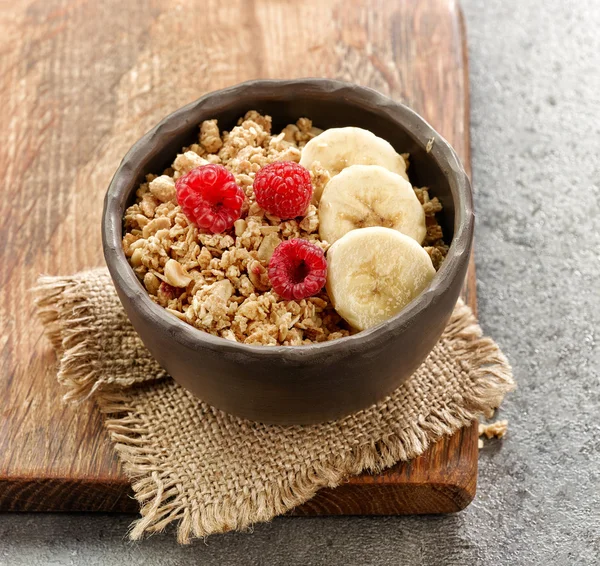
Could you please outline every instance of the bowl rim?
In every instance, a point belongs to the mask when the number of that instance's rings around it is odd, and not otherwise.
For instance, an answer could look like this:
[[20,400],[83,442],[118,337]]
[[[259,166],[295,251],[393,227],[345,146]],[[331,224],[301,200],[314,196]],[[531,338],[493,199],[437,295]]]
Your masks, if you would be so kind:
[[[307,361],[315,356],[333,355],[365,348],[379,341],[381,335],[400,330],[409,325],[440,296],[460,272],[464,256],[470,254],[474,223],[473,199],[469,179],[454,149],[427,121],[410,108],[368,87],[332,79],[318,78],[287,79],[260,79],[248,81],[209,93],[169,114],[137,141],[124,156],[111,181],[105,197],[102,218],[102,241],[105,260],[114,283],[146,320],[150,319],[173,339],[185,347],[194,349],[200,346],[228,355],[244,355],[259,359],[279,358],[291,363]],[[379,113],[393,121],[400,122],[416,143],[425,150],[431,138],[435,140],[428,153],[444,173],[449,182],[454,203],[454,235],[445,260],[428,287],[395,316],[369,329],[330,341],[298,346],[270,346],[245,344],[228,340],[200,330],[172,315],[151,300],[127,260],[121,243],[122,218],[119,207],[123,191],[131,192],[131,174],[137,169],[135,164],[160,151],[164,137],[175,135],[178,131],[189,127],[188,114],[213,100],[244,97],[248,91],[254,96],[262,89],[266,100],[279,88],[309,88],[315,92],[342,98],[351,102],[377,107]]]

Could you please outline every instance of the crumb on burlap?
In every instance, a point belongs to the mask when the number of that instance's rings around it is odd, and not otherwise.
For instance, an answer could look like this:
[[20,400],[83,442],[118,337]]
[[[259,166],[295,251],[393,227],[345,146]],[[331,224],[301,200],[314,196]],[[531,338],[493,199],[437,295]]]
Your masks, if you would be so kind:
[[[335,311],[325,289],[316,296],[298,301],[283,301],[271,288],[267,271],[270,258],[278,244],[289,238],[302,238],[313,242],[326,251],[330,244],[319,239],[317,206],[311,204],[304,218],[283,221],[261,209],[255,201],[253,183],[256,172],[265,165],[277,161],[299,161],[302,147],[321,132],[308,118],[301,118],[274,136],[271,118],[249,110],[230,131],[220,131],[217,120],[206,120],[201,124],[197,142],[182,149],[169,168],[160,175],[149,175],[136,191],[136,202],[125,211],[123,248],[136,274],[152,300],[174,315],[199,329],[232,341],[265,345],[300,345],[326,341],[350,335],[352,330]],[[242,216],[229,231],[219,234],[204,234],[189,222],[176,201],[175,181],[194,168],[209,163],[221,164],[231,171],[246,197]],[[430,199],[427,188],[414,189],[426,214],[427,234],[424,245],[437,270],[447,252],[436,216],[442,207],[437,198]],[[329,173],[316,163],[310,170],[316,193],[321,192],[329,180]]]
[[501,420],[493,423],[485,424],[487,423],[480,423],[478,431],[479,436],[484,436],[488,439],[495,438],[503,438],[507,432],[508,428],[508,420]]

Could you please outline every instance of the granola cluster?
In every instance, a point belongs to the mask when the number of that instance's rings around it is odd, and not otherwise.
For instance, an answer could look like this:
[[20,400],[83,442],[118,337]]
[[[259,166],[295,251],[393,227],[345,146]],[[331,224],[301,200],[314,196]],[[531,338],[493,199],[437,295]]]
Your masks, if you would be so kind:
[[[124,218],[125,228],[123,247],[132,267],[153,300],[174,315],[199,329],[235,342],[266,345],[300,345],[331,340],[349,335],[351,330],[334,309],[324,289],[319,295],[298,301],[281,299],[271,288],[267,272],[269,261],[277,245],[286,239],[301,238],[312,241],[326,251],[328,243],[319,239],[317,207],[311,204],[304,218],[283,221],[261,209],[255,201],[252,185],[255,173],[264,166],[275,161],[299,161],[302,147],[320,132],[307,117],[287,126],[277,135],[271,135],[271,118],[250,110],[230,132],[220,132],[216,119],[201,123],[198,142],[182,150],[171,166],[159,176],[149,174],[136,193],[136,202],[126,210]],[[223,164],[231,172],[246,195],[242,216],[229,231],[219,234],[201,233],[184,215],[176,200],[175,181],[193,168],[209,163]],[[427,214],[427,238],[424,245],[437,269],[447,252],[435,215],[442,208],[437,198],[430,199],[426,189],[414,189]],[[310,174],[318,195],[329,179],[328,173],[316,164]]]
[[417,197],[423,207],[425,214],[427,232],[424,241],[422,245],[429,255],[436,271],[439,269],[448,252],[448,247],[444,241],[442,229],[436,216],[442,209],[442,205],[437,197],[430,199],[428,187],[418,188],[415,187],[414,190]]

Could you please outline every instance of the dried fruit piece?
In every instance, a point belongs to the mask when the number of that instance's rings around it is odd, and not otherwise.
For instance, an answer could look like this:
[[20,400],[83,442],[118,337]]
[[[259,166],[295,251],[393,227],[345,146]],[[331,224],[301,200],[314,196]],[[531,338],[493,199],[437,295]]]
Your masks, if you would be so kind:
[[167,283],[163,281],[160,284],[156,295],[158,300],[159,304],[163,306],[167,306],[168,302],[178,297],[180,290]]
[[281,243],[274,251],[269,264],[269,276],[273,289],[283,298],[289,300],[299,300],[317,294],[325,284],[327,275],[327,263],[323,252],[320,247],[313,243],[302,239],[291,239]]
[[187,218],[200,228],[215,233],[219,233],[229,229],[240,216],[245,196],[241,188],[237,185],[233,176],[224,166],[211,164],[197,167],[176,181],[177,200]]
[[294,162],[275,162],[260,169],[256,174],[253,185],[256,201],[264,210],[284,220],[304,215],[311,200],[313,190],[310,173],[307,169]]
[[260,291],[264,291],[268,290],[269,286],[269,276],[265,267],[257,260],[253,260],[248,263],[247,269],[249,278],[252,284],[256,289]]

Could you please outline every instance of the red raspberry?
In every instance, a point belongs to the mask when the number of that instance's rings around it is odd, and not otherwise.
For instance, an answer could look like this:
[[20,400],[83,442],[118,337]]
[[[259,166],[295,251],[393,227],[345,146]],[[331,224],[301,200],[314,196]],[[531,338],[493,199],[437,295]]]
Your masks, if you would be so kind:
[[322,288],[326,282],[327,264],[323,251],[315,244],[303,239],[290,239],[279,244],[271,257],[268,274],[273,288],[284,300],[299,300],[317,294]]
[[219,233],[231,228],[233,224],[240,216],[245,197],[244,193],[240,187],[236,184],[234,176],[222,165],[211,164],[197,167],[176,181],[177,201],[188,219],[202,229],[215,233]]
[[304,215],[312,197],[313,189],[309,172],[305,167],[293,162],[274,162],[264,167],[257,172],[253,184],[256,201],[260,207],[284,220]]

